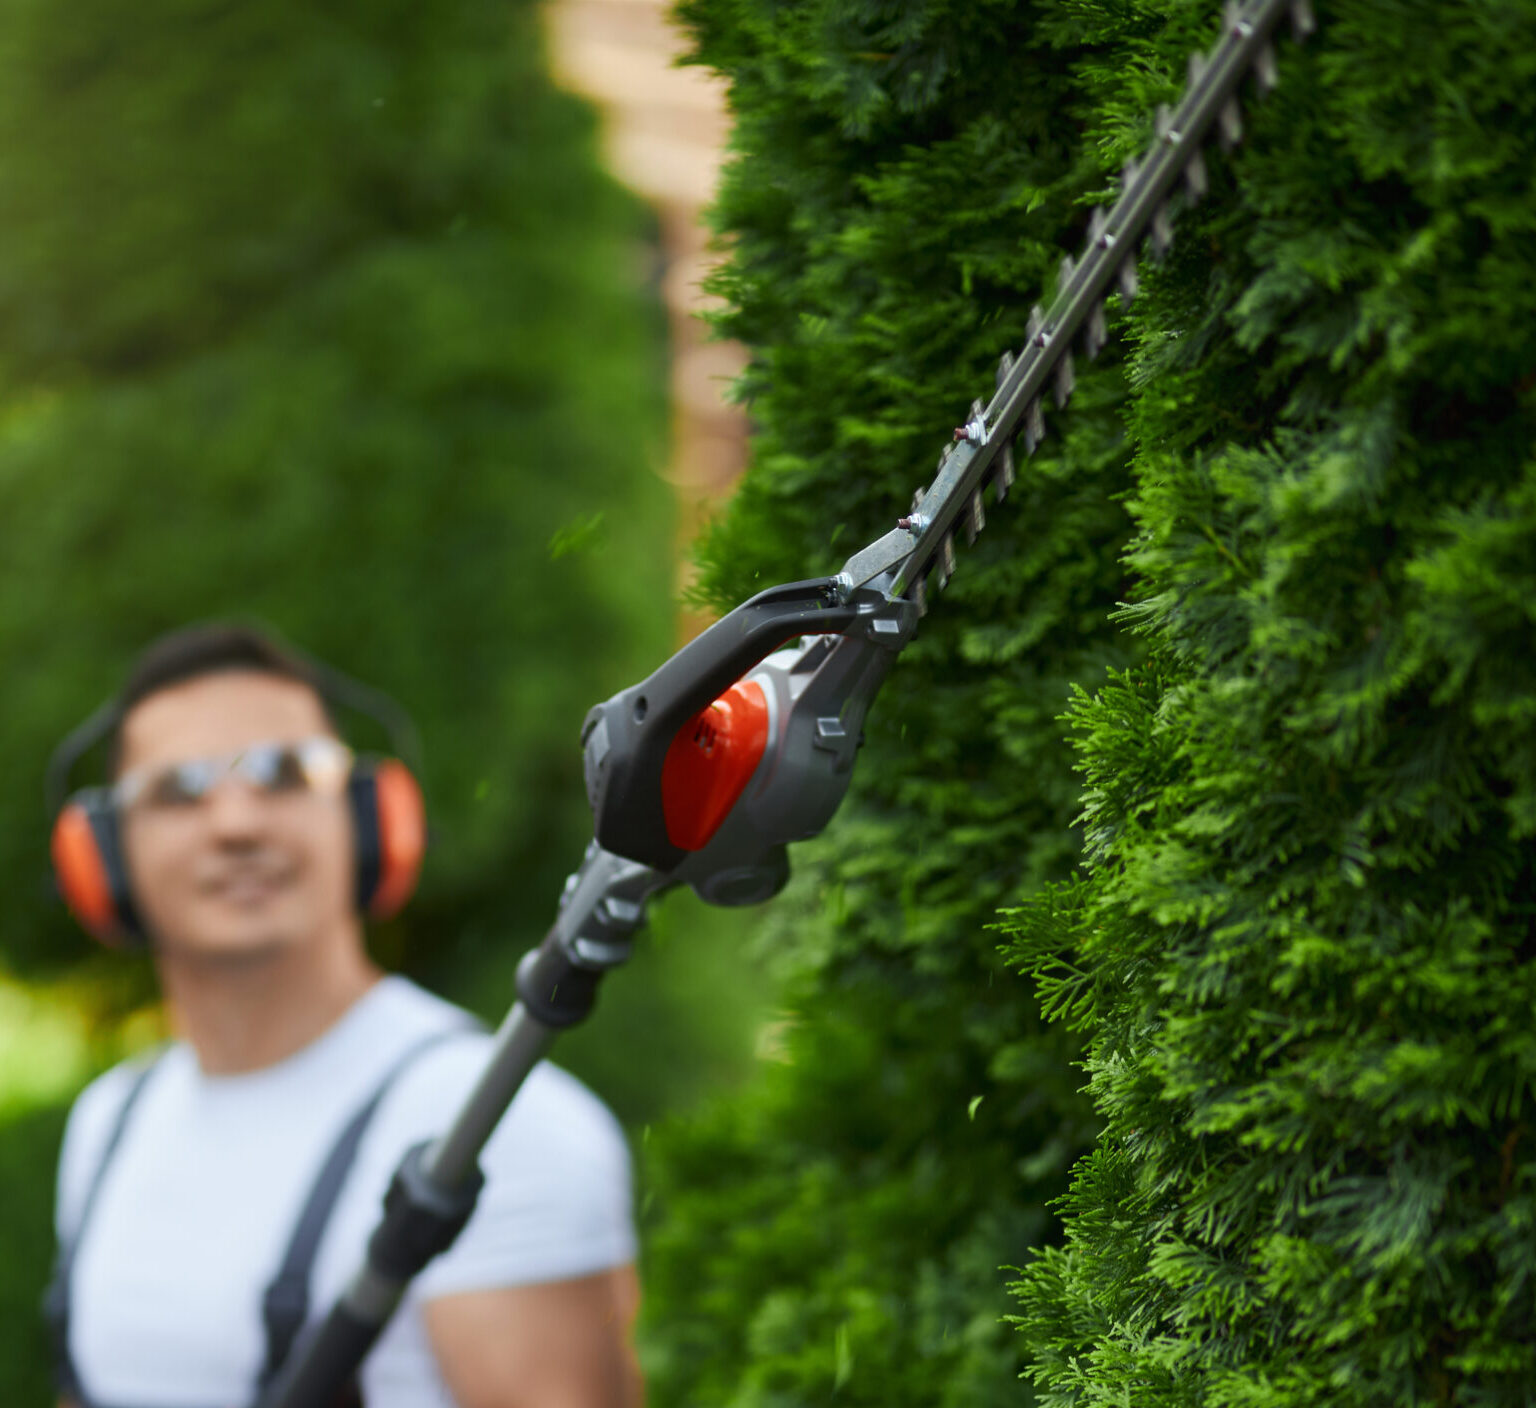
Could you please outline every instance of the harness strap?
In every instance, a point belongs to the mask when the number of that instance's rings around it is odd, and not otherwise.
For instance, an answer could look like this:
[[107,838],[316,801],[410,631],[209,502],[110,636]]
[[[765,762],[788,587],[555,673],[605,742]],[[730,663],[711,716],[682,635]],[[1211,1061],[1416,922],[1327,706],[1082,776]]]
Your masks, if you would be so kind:
[[364,1135],[383,1098],[406,1069],[429,1050],[475,1027],[465,1026],[437,1032],[410,1047],[388,1071],[368,1100],[357,1110],[330,1151],[291,1236],[277,1275],[263,1296],[263,1316],[267,1340],[267,1354],[258,1381],[258,1391],[265,1390],[285,1362],[308,1316],[310,1297],[310,1277],[321,1239],[356,1157]]
[[129,1116],[166,1049],[162,1047],[148,1056],[134,1075],[125,1098],[119,1109],[88,1189],[72,1236],[61,1242],[51,1277],[43,1298],[43,1312],[52,1340],[56,1382],[62,1395],[73,1399],[79,1408],[93,1408],[78,1381],[69,1348],[69,1324],[72,1274],[76,1254],[108,1170],[128,1124]]

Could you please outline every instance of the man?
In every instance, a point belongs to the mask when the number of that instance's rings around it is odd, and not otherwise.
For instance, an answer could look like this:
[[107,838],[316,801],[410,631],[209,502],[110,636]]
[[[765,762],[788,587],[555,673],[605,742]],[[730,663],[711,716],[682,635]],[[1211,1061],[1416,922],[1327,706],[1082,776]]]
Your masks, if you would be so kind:
[[[348,1121],[384,1086],[316,1250],[308,1284],[311,1317],[324,1312],[359,1264],[391,1174],[405,1149],[440,1132],[480,1071],[490,1042],[455,1009],[400,978],[383,976],[366,954],[356,900],[353,823],[346,792],[351,761],[310,669],[258,634],[241,628],[199,627],[162,639],[143,655],[120,697],[111,793],[134,916],[147,937],[178,1039],[148,1067],[125,1063],[84,1091],[70,1116],[59,1167],[58,1230],[68,1261],[66,1393],[84,1408],[231,1408],[252,1402],[268,1350],[262,1303],[321,1167]],[[535,1069],[481,1158],[487,1181],[472,1219],[453,1246],[424,1270],[366,1362],[359,1381],[367,1408],[635,1408],[641,1388],[628,1337],[638,1305],[626,1146],[611,1114],[573,1078],[546,1064]]]

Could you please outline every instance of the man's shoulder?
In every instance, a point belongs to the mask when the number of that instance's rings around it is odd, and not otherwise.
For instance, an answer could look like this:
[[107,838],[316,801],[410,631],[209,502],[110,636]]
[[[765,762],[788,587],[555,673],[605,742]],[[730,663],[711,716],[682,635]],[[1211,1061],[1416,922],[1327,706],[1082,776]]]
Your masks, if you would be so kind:
[[[553,1144],[594,1153],[606,1149],[621,1157],[627,1146],[621,1126],[604,1101],[575,1076],[546,1060],[538,1062],[530,1071],[498,1127],[485,1156],[493,1162],[503,1162],[512,1146],[542,1148],[548,1156]],[[465,1026],[441,1028],[452,1034],[420,1050],[397,1075],[381,1112],[381,1125],[397,1129],[410,1125],[422,1136],[439,1133],[469,1097],[496,1051],[494,1035],[481,1026]],[[451,1014],[460,1010],[434,998]]]
[[79,1092],[71,1108],[68,1128],[69,1136],[89,1141],[106,1140],[129,1099],[159,1065],[176,1059],[177,1045],[162,1044],[129,1056],[95,1077]]
[[60,1154],[58,1195],[60,1223],[70,1225],[92,1178],[105,1155],[109,1141],[130,1100],[154,1067],[169,1058],[174,1049],[162,1046],[132,1055],[93,1078],[78,1094],[70,1110]]

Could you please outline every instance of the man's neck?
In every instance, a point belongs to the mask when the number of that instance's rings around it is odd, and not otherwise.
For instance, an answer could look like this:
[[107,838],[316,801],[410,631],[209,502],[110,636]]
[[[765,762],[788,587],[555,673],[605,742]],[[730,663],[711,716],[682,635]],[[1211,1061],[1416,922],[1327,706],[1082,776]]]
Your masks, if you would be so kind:
[[276,949],[237,958],[212,959],[161,953],[155,959],[161,983],[179,1033],[193,1047],[204,1074],[225,1075],[246,1073],[269,1067],[300,1051],[327,1031],[382,975],[357,942]]

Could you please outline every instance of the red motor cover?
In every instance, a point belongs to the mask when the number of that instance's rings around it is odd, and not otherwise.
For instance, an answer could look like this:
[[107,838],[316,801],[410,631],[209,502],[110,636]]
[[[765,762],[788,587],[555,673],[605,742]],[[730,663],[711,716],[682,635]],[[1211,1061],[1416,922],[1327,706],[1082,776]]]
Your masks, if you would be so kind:
[[762,687],[753,681],[739,681],[682,727],[670,745],[662,769],[662,802],[667,836],[672,845],[695,852],[707,845],[748,784],[765,750],[769,728],[768,703]]

